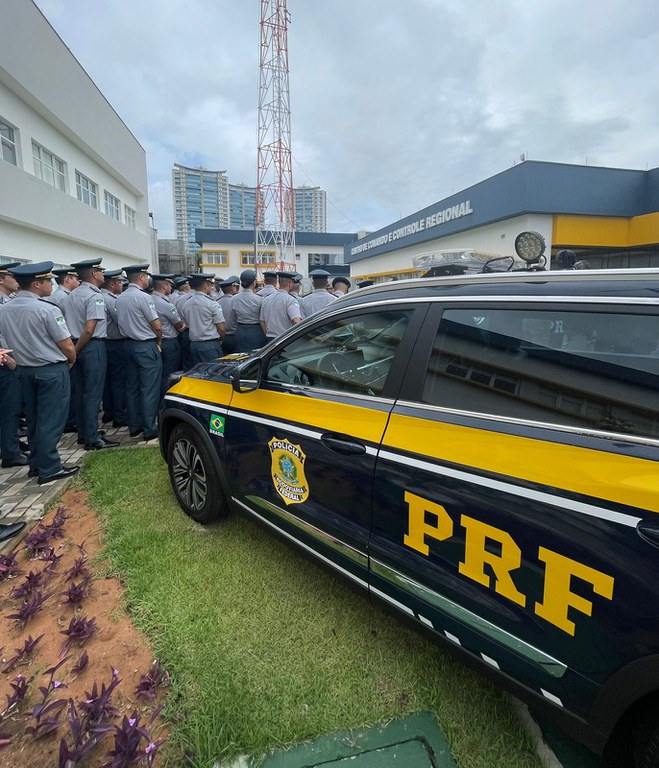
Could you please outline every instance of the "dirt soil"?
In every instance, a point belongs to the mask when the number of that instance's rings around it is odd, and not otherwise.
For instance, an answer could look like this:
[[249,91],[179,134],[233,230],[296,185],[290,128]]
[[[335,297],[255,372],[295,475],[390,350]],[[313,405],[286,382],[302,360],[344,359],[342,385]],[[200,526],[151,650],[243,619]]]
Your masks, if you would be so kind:
[[[4,768],[49,768],[58,765],[60,742],[64,738],[71,747],[72,739],[66,708],[61,709],[57,731],[38,739],[25,733],[25,728],[34,725],[33,708],[43,699],[38,687],[48,685],[49,677],[43,673],[69,655],[69,659],[55,674],[53,679],[62,684],[48,697],[48,702],[58,699],[73,699],[76,704],[87,699],[94,683],[110,685],[114,670],[118,670],[119,684],[113,691],[111,702],[121,713],[110,721],[119,725],[124,715],[131,717],[136,710],[140,715],[140,724],[147,726],[152,713],[162,701],[167,678],[164,673],[154,701],[137,698],[136,690],[142,676],[148,672],[154,660],[153,653],[145,637],[135,629],[124,609],[122,586],[118,579],[105,577],[97,559],[101,550],[102,531],[98,519],[88,505],[87,493],[71,489],[63,495],[60,505],[68,516],[63,526],[63,536],[51,540],[50,544],[60,558],[44,591],[51,594],[41,610],[22,627],[6,616],[15,613],[24,598],[10,597],[11,590],[22,584],[29,573],[41,571],[49,562],[30,558],[25,548],[25,539],[17,545],[20,574],[0,581],[0,646],[2,662],[0,668],[0,713],[6,713],[0,725],[0,747],[5,737],[11,738],[10,743],[0,750],[0,765]],[[84,556],[92,576],[89,593],[76,611],[63,594],[72,582],[80,582],[80,578],[68,579],[66,573],[77,559]],[[73,646],[63,656],[62,649],[68,637],[62,633],[76,613],[96,620],[97,631],[81,646]],[[79,768],[98,768],[113,759],[108,754],[114,747],[114,735],[110,733],[78,764]],[[29,681],[28,693],[25,699],[7,713],[7,697],[14,692],[10,684],[19,674]],[[5,671],[7,663],[30,636],[35,639],[44,634],[30,658]],[[166,730],[158,717],[150,729],[152,740],[158,741],[166,736]],[[76,674],[73,670],[85,651],[89,660],[85,669]],[[51,524],[57,511],[52,509],[44,518],[42,525]],[[159,749],[153,765],[159,766],[163,759]],[[143,759],[139,765],[152,764]],[[146,748],[146,739],[140,746]]]

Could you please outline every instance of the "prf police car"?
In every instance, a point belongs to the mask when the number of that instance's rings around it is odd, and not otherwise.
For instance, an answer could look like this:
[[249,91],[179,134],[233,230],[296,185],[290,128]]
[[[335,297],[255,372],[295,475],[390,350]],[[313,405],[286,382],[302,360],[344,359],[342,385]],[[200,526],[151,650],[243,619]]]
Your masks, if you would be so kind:
[[254,354],[197,365],[167,392],[160,418],[160,440],[177,500],[192,519],[206,524],[231,510],[246,512],[442,641],[478,663],[533,706],[543,708],[565,729],[614,766],[659,767],[659,270],[532,272],[429,278],[376,285],[343,297]]

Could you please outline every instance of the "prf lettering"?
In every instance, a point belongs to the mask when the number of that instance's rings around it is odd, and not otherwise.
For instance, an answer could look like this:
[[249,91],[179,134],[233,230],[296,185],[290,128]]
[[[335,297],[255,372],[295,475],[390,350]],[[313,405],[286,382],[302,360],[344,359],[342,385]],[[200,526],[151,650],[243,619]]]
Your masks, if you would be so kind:
[[[503,530],[463,514],[460,518],[460,524],[465,532],[465,546],[463,559],[458,565],[459,573],[485,587],[492,588],[499,594],[523,607],[527,606],[527,596],[518,590],[512,574],[522,566],[522,552],[510,534]],[[573,576],[591,585],[593,593],[608,600],[612,600],[614,581],[613,577],[544,547],[538,547],[538,560],[544,563],[544,585],[542,601],[534,603],[535,614],[574,637],[576,626],[567,614],[571,608],[591,617],[593,602],[571,591]],[[430,553],[428,540],[445,541],[454,535],[454,522],[443,506],[407,491],[404,497],[408,507],[408,529],[404,537],[404,545],[426,556]]]

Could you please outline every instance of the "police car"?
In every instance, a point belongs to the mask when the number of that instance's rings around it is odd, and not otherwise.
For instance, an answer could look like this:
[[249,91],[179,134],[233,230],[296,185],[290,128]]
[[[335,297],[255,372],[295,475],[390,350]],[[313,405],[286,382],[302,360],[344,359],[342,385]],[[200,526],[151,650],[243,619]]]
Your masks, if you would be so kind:
[[615,766],[659,767],[659,270],[527,272],[428,278],[377,285],[347,295],[250,356],[236,356],[196,366],[168,390],[160,416],[160,443],[179,505],[195,520],[206,524],[231,511],[247,513],[486,671]]

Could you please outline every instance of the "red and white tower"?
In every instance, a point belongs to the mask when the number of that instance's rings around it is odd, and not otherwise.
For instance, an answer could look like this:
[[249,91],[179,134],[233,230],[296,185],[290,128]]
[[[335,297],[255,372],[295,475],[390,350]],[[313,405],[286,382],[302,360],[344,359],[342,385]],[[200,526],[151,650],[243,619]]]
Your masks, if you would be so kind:
[[259,101],[258,116],[258,153],[255,246],[255,265],[258,273],[269,260],[263,254],[275,252],[276,268],[285,271],[295,271],[295,219],[292,171],[289,77],[287,30],[290,19],[286,0],[261,0]]

